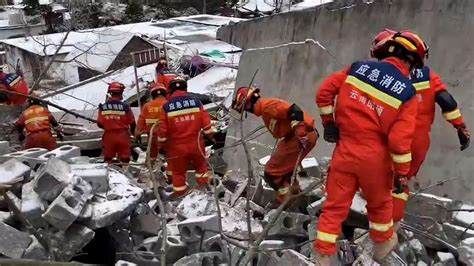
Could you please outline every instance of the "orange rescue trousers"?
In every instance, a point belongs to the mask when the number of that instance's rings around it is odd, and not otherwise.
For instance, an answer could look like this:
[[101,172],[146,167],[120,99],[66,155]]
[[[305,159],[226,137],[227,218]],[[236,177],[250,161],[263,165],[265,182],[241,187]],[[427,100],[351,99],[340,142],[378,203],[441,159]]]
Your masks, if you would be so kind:
[[34,148],[43,148],[49,150],[49,151],[55,149],[57,146],[56,140],[53,136],[50,130],[48,130],[50,129],[31,133],[30,134],[26,136],[26,138],[24,146],[25,149]]
[[339,141],[334,152],[326,184],[327,196],[319,222],[315,246],[316,251],[324,255],[332,255],[336,253],[336,241],[341,232],[341,224],[347,218],[354,195],[360,187],[367,201],[367,206],[370,232],[370,236],[375,243],[384,242],[390,239],[393,233],[392,208],[392,198],[391,193],[393,186],[392,162],[388,151],[381,147],[376,147],[376,144],[372,145],[372,150],[380,150],[377,153],[369,154],[363,150],[360,145],[349,144]]
[[131,149],[130,136],[128,130],[123,130],[117,129],[119,130],[105,130],[102,139],[102,151],[104,159],[107,163],[111,163],[114,157],[117,157],[121,162],[126,163],[130,162],[131,153]]
[[[309,138],[307,147],[301,154],[298,162],[297,160],[299,155],[302,150],[302,148],[297,136],[293,135],[285,138],[279,142],[274,152],[265,167],[265,180],[273,189],[277,191],[277,201],[281,203],[290,189],[291,179],[294,170],[314,147],[317,141],[317,134],[314,130],[306,134]],[[299,192],[299,185],[295,183],[293,189],[295,193]]]
[[[412,148],[412,158],[410,170],[407,176],[408,176],[409,180],[413,179],[419,171],[425,159],[430,146],[430,136],[429,132],[423,133],[418,131],[415,135],[414,139],[411,146]],[[392,193],[393,201],[393,218],[394,222],[400,221],[404,216],[405,210],[409,195],[409,188],[405,187],[403,192],[399,194]]]
[[186,173],[191,164],[196,171],[196,181],[198,185],[202,185],[207,184],[210,176],[209,176],[207,159],[203,155],[205,152],[205,148],[203,143],[198,144],[196,143],[186,143],[182,144],[172,144],[172,147],[166,148],[167,174],[172,176],[172,183],[174,192],[177,197],[186,193],[188,187],[186,181]]

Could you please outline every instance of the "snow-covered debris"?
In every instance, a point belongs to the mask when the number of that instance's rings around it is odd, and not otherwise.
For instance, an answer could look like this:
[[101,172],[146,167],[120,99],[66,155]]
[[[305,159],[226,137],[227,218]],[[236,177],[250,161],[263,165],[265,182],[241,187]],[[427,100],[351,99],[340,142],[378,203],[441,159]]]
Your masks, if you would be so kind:
[[143,196],[144,190],[131,183],[125,175],[114,169],[109,169],[109,191],[105,194],[99,196],[95,196],[89,203],[92,208],[92,218],[84,223],[89,227],[95,229],[107,226],[112,224],[119,219],[129,215],[130,213],[135,207]]
[[443,265],[452,266],[456,265],[456,263],[454,255],[451,253],[441,252],[437,252],[437,254],[436,254],[439,262]]
[[183,198],[183,199],[180,203],[177,208],[177,213],[181,218],[187,219],[199,217],[203,216],[208,215],[215,211],[215,205],[214,201],[213,196],[197,190],[195,190]]
[[467,265],[474,265],[474,238],[468,238],[464,240],[463,240],[458,248],[459,257],[459,261],[466,264]]
[[43,200],[53,201],[69,183],[71,181],[73,174],[72,176],[70,165],[60,159],[54,158],[49,159],[48,162],[39,169],[34,179],[34,190]]
[[29,182],[24,184],[23,184],[22,188],[21,209],[22,214],[28,219],[30,223],[37,227],[43,225],[44,225],[44,221],[41,216],[45,210],[45,204],[41,200],[38,194],[34,191],[33,186],[33,182]]
[[474,210],[474,206],[470,204],[463,204],[458,208],[463,210],[467,210],[467,211],[463,211],[453,212],[453,217],[454,223],[465,227],[469,227],[474,221],[474,211],[469,211],[470,210]]
[[97,192],[104,192],[108,191],[109,184],[108,183],[108,169],[107,164],[103,163],[104,164],[70,164],[72,173],[80,177],[91,184],[94,193]]
[[18,259],[22,257],[24,250],[28,248],[32,240],[27,233],[18,230],[4,223],[0,223],[0,253],[10,258]]
[[6,185],[13,184],[24,180],[24,179],[30,172],[30,167],[24,164],[18,160],[13,158],[4,163],[0,165],[0,183]]

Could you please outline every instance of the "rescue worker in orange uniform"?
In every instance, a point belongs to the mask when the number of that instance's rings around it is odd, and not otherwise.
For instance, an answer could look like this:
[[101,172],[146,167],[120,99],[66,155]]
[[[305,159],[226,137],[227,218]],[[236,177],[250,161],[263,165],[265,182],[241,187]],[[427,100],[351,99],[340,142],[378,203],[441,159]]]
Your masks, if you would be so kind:
[[179,76],[170,82],[170,95],[168,100],[163,106],[163,110],[160,114],[160,123],[158,137],[158,148],[164,148],[167,165],[167,174],[172,176],[173,193],[171,196],[171,201],[186,194],[188,190],[188,186],[186,182],[186,174],[189,165],[192,165],[196,171],[196,181],[199,186],[206,186],[212,174],[208,171],[208,164],[205,154],[205,148],[203,135],[211,139],[213,138],[214,129],[211,124],[209,113],[205,111],[201,102],[187,93],[187,82]]
[[166,58],[160,58],[157,65],[156,70],[156,82],[164,85],[168,91],[169,93],[170,89],[169,86],[171,81],[177,77],[178,77],[175,71],[169,67],[168,62]]
[[0,102],[9,105],[22,105],[27,101],[27,97],[22,95],[28,95],[29,90],[28,86],[26,82],[19,74],[13,73],[6,74],[0,71]]
[[108,87],[108,96],[109,96],[104,104],[99,105],[99,111],[97,121],[97,125],[105,131],[102,138],[102,151],[104,159],[107,163],[111,163],[116,156],[122,163],[127,163],[130,161],[131,153],[131,147],[130,136],[133,136],[136,126],[133,113],[129,105],[122,101],[123,97],[124,85],[118,82],[111,82]]
[[259,89],[251,87],[242,87],[237,90],[232,104],[232,108],[240,113],[246,111],[262,117],[264,123],[274,138],[282,139],[278,144],[270,159],[265,166],[264,175],[264,180],[276,191],[278,203],[282,203],[288,193],[292,192],[296,194],[300,192],[299,185],[296,181],[291,188],[291,180],[294,170],[314,147],[317,141],[318,135],[315,129],[314,120],[309,114],[301,110],[297,104],[292,104],[283,100],[275,98],[261,98]]
[[21,114],[19,119],[16,122],[15,126],[19,134],[19,141],[22,142],[25,140],[25,132],[26,134],[26,140],[23,146],[24,149],[35,148],[44,148],[48,150],[54,150],[57,146],[56,140],[51,133],[51,129],[54,129],[60,139],[62,138],[61,129],[58,123],[46,107],[43,106],[40,101],[33,99],[29,99],[29,107]]
[[[166,89],[163,84],[159,83],[153,83],[150,88],[150,92],[152,100],[144,105],[139,116],[135,136],[136,139],[140,139],[141,134],[147,134],[149,137],[151,129],[155,123],[159,122],[159,115],[163,108],[162,108],[166,101]],[[157,138],[159,126],[157,124],[154,129],[153,138],[151,139],[150,154],[150,158],[153,163],[155,161],[158,155],[158,151]]]
[[[442,81],[439,75],[427,66],[422,68],[416,69],[411,73],[411,80],[417,92],[418,107],[416,127],[414,139],[411,146],[412,154],[412,160],[410,170],[407,176],[408,180],[416,176],[420,168],[426,157],[430,144],[430,134],[435,114],[435,104],[437,103],[441,108],[444,118],[457,130],[461,151],[467,148],[470,143],[470,134],[465,124],[457,103],[453,96],[446,90],[446,86]],[[403,218],[405,209],[409,194],[409,186],[403,185],[393,192],[393,218],[396,225]],[[373,45],[371,52],[372,57],[381,60],[385,58],[386,54],[379,50],[385,41],[391,38],[397,32],[387,29],[385,29],[374,38]]]
[[380,49],[389,54],[382,62],[366,61],[358,61],[341,71],[333,74],[322,82],[317,93],[316,102],[320,111],[324,128],[324,140],[336,143],[326,184],[327,196],[319,221],[315,247],[320,265],[329,265],[331,256],[336,253],[336,241],[341,232],[341,224],[347,217],[354,195],[360,186],[367,202],[370,236],[374,243],[374,259],[380,262],[388,255],[398,242],[397,234],[394,232],[392,216],[392,189],[394,184],[404,179],[410,170],[411,154],[411,145],[415,131],[417,106],[416,91],[409,78],[411,69],[423,67],[426,48],[423,41],[415,34],[408,32],[394,34]]

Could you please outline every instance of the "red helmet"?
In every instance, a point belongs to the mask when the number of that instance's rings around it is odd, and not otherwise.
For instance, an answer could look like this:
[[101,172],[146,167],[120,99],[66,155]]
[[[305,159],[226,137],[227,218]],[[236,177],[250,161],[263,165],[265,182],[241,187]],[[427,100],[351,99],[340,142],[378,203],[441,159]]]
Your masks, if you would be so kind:
[[107,93],[118,93],[122,94],[125,88],[125,85],[119,82],[113,82],[109,84]]
[[400,55],[410,59],[414,63],[414,67],[418,68],[422,68],[424,65],[424,60],[428,55],[428,47],[421,38],[417,35],[409,31],[402,31],[396,33],[390,38],[384,41],[378,49],[374,51],[376,59],[381,57],[379,55],[389,54]]
[[179,76],[177,76],[172,80],[170,81],[169,86],[170,91],[181,90],[187,91],[187,83],[185,79]]
[[258,94],[260,90],[258,88],[250,87],[240,87],[236,92],[232,104],[232,108],[238,112],[241,113],[246,110],[250,109],[253,103],[251,99],[253,97],[260,97]]
[[152,94],[155,92],[160,95],[166,95],[166,93],[167,91],[165,86],[161,83],[151,83],[149,87],[151,95]]
[[371,57],[374,58],[381,59],[377,57],[378,53],[377,54],[378,51],[385,42],[386,41],[392,37],[392,36],[397,32],[390,29],[384,29],[384,30],[378,33],[374,38],[372,42],[372,47],[370,51]]

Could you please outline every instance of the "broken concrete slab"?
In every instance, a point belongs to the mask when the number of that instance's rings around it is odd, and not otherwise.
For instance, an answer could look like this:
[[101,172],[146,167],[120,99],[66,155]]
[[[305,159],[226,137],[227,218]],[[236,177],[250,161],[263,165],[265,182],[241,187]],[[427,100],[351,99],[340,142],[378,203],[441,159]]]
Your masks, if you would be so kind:
[[[236,208],[233,208],[223,202],[220,206],[221,208],[222,224],[222,228],[225,233],[232,237],[235,237],[245,239],[249,238],[249,234],[247,226],[247,213],[243,211]],[[255,236],[259,234],[264,230],[260,222],[254,219],[251,219],[252,235]]]
[[[265,209],[252,201],[249,201],[250,209],[253,213],[263,217],[265,213]],[[246,204],[247,204],[246,199],[241,197],[242,198],[239,198],[235,204],[234,208],[239,209],[243,211],[247,211]]]
[[65,161],[71,158],[77,157],[81,156],[81,151],[79,147],[68,145],[64,145],[48,152],[38,157],[40,159],[48,160],[51,158],[55,158],[60,159]]
[[89,203],[92,209],[92,217],[85,223],[90,229],[95,229],[107,226],[112,224],[119,219],[128,216],[142,198],[144,194],[144,190],[130,182],[127,176],[114,169],[109,169],[109,190],[106,197],[105,195],[99,196],[94,196]]
[[324,197],[312,203],[307,207],[307,211],[309,215],[314,217],[317,214],[321,211],[324,203],[326,199],[326,197]]
[[229,253],[229,249],[227,243],[222,239],[221,235],[216,235],[214,236],[209,238],[204,241],[203,246],[203,251],[206,252],[219,252],[223,254],[223,257],[225,261],[230,261]]
[[53,201],[70,182],[73,176],[71,172],[70,166],[65,162],[56,158],[51,158],[53,159],[48,160],[46,164],[40,167],[34,179],[34,185],[33,190],[43,199],[49,201]]
[[[268,234],[269,236],[282,235],[288,235],[295,236],[308,237],[308,227],[311,221],[311,217],[300,213],[282,212],[276,221],[274,225],[270,230]],[[265,219],[266,223],[267,222],[272,219],[276,214],[278,210],[271,210]]]
[[32,240],[27,233],[18,230],[4,223],[0,223],[0,253],[10,258],[17,259],[21,258],[23,256],[24,252],[29,246],[31,244]]
[[446,238],[445,240],[449,243],[455,246],[459,246],[460,242],[464,239],[474,237],[474,230],[472,230],[465,228],[461,226],[455,225],[449,223],[445,223],[442,225]]
[[25,259],[29,259],[39,261],[43,260],[47,260],[49,256],[46,250],[39,242],[34,236],[30,235],[32,241],[31,243],[25,251],[22,258]]
[[67,162],[71,164],[90,164],[91,162],[91,158],[87,156],[78,156],[80,157],[75,157],[67,159]]
[[186,196],[185,196],[176,209],[178,216],[184,219],[194,218],[206,215],[212,214],[216,209],[213,195],[208,194],[199,190],[195,190]]
[[423,261],[428,264],[430,264],[431,260],[431,258],[429,257],[425,247],[418,239],[415,238],[408,241],[410,247],[414,252],[418,261]]
[[[469,210],[473,210],[474,206],[470,204],[467,204],[463,203],[465,204],[460,204],[456,209],[466,210],[468,211],[461,211],[453,212],[453,219],[452,223],[466,228],[470,227],[474,221],[474,212]],[[470,228],[474,228],[474,225],[473,227]]]
[[265,240],[260,243],[259,248],[260,252],[258,254],[258,259],[257,266],[264,266],[268,265],[268,262],[272,253],[271,250],[273,249],[277,249],[282,248],[285,246],[285,242],[280,240]]
[[42,215],[46,209],[46,205],[42,201],[37,193],[33,190],[33,182],[29,182],[22,185],[22,194],[21,207],[20,209],[22,213],[34,227],[41,227],[46,224],[42,217]]
[[51,203],[46,211],[42,216],[49,224],[60,230],[65,231],[77,218],[81,212],[84,206],[85,202],[82,198],[79,192],[76,191],[69,187],[66,187],[56,199]]
[[118,220],[111,225],[107,226],[106,228],[114,242],[114,248],[118,253],[125,252],[133,252],[133,243],[131,233],[129,229],[130,227],[130,221],[129,217],[125,217]]
[[11,185],[22,181],[26,178],[27,179],[31,170],[29,166],[26,165],[20,161],[14,158],[13,158],[0,165],[0,184],[9,185]]
[[143,203],[139,203],[130,216],[130,230],[135,234],[141,234],[145,236],[145,237],[149,236],[156,235],[161,228],[161,224],[160,219],[156,214],[152,213],[151,208]]
[[89,228],[85,226],[77,224],[72,224],[65,232],[61,232],[56,235],[61,240],[58,251],[61,257],[64,261],[68,261],[75,255],[91,241],[95,237],[95,232]]
[[248,179],[244,179],[238,186],[233,195],[230,202],[230,206],[232,207],[234,206],[236,201],[239,199],[243,192],[247,189]]
[[450,199],[436,196],[430,194],[420,193],[410,199],[407,204],[406,211],[407,214],[412,214],[411,216],[405,217],[405,221],[410,224],[413,222],[409,219],[416,215],[420,216],[431,217],[431,219],[437,222],[442,223],[452,220],[452,212],[446,211],[454,206],[458,203]]
[[90,184],[91,184],[93,193],[107,192],[109,188],[108,179],[108,169],[107,164],[74,164],[70,165],[72,173],[79,176]]
[[219,231],[219,220],[216,214],[210,215],[194,218],[188,219],[182,222],[178,223],[178,228],[181,234],[181,238],[184,242],[189,243],[198,242],[206,239],[212,236],[217,234]]
[[[225,188],[222,183],[220,179],[216,176],[212,178],[209,183],[210,186],[213,191],[213,193],[217,194],[219,198],[224,198]],[[216,182],[216,184],[213,183]]]
[[452,253],[438,252],[437,251],[436,256],[439,264],[440,263],[441,265],[450,266],[455,266],[457,265],[456,260],[453,254]]
[[182,258],[175,263],[174,266],[186,266],[205,265],[219,265],[226,262],[223,260],[223,256],[222,253],[218,252],[206,252],[204,253],[198,253]]
[[462,241],[457,250],[459,254],[459,261],[467,265],[473,265],[474,263],[474,238],[467,238]]
[[303,266],[305,265],[310,266],[314,265],[314,263],[308,260],[308,258],[299,253],[294,250],[289,249],[283,251],[279,254],[275,253],[273,253],[267,265],[289,265],[287,266],[296,265]]

